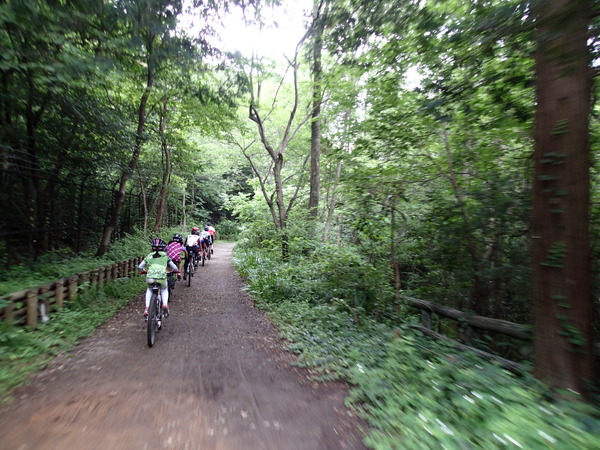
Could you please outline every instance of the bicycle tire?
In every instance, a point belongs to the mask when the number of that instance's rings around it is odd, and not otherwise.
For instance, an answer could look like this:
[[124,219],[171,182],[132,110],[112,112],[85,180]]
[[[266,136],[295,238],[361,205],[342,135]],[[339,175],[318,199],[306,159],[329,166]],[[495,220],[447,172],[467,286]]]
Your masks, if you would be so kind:
[[155,343],[156,336],[156,332],[158,328],[158,322],[159,318],[158,315],[159,311],[157,311],[158,297],[156,293],[153,293],[150,301],[148,318],[147,327],[147,341],[148,347],[152,347]]
[[201,259],[202,264],[201,264],[204,268],[206,257],[205,251],[203,251]]
[[191,279],[193,275],[194,270],[192,261],[190,261],[188,265],[187,275],[187,279],[188,287],[192,286],[191,285]]
[[169,300],[172,300],[175,286],[175,279],[176,281],[175,275],[171,274],[169,274],[167,278],[168,280],[168,286]]
[[209,248],[206,253],[207,253],[207,258],[210,262],[211,258],[211,251]]

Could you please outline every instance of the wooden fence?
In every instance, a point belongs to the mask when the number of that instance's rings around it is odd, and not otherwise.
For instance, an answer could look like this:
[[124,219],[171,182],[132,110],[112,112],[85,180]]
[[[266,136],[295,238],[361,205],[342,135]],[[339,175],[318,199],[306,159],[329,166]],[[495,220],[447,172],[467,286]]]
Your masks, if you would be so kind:
[[85,272],[42,285],[34,288],[27,289],[9,294],[0,297],[0,305],[9,302],[0,311],[0,318],[4,321],[8,321],[32,328],[36,328],[38,324],[47,322],[53,312],[61,310],[66,302],[75,301],[80,293],[94,286],[101,286],[108,281],[120,278],[127,278],[137,275],[138,271],[137,267],[141,261],[141,257],[122,261],[97,269]]
[[[468,314],[459,310],[448,307],[424,300],[403,296],[408,305],[421,310],[422,326],[412,327],[436,339],[453,341],[460,349],[468,349],[486,357],[500,362],[503,367],[518,374],[523,371],[523,367],[517,363],[474,347],[471,345],[478,329],[494,332],[528,342],[533,341],[533,335],[531,327],[503,320]],[[458,322],[458,328],[460,343],[432,330],[432,313]],[[594,343],[595,356],[600,356],[600,343]]]

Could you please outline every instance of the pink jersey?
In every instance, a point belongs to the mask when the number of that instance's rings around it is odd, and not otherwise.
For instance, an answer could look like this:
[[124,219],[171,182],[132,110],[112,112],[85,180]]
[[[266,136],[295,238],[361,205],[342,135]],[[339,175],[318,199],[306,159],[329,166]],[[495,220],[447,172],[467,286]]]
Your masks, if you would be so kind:
[[166,247],[166,251],[169,258],[174,261],[177,262],[181,260],[181,252],[186,250],[185,249],[179,242],[172,242]]

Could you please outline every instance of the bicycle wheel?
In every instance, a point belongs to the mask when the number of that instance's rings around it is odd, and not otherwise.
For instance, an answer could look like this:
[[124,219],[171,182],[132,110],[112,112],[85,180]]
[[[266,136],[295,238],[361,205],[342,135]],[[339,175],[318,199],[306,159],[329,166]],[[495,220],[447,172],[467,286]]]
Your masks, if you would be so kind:
[[211,251],[209,248],[206,253],[207,253],[207,258],[210,262],[211,258]]
[[203,250],[201,258],[202,266],[206,265],[205,264],[206,256],[206,252],[207,251]]
[[153,346],[155,342],[156,332],[158,328],[159,316],[158,317],[159,312],[157,308],[158,302],[158,297],[156,293],[153,293],[150,302],[148,319],[147,326],[147,343],[149,347]]
[[192,286],[191,285],[191,279],[193,275],[194,271],[193,261],[190,261],[188,265],[187,272],[187,279],[188,287]]
[[175,286],[175,282],[176,278],[174,274],[173,273],[169,273],[167,277],[168,285],[169,299],[172,299]]

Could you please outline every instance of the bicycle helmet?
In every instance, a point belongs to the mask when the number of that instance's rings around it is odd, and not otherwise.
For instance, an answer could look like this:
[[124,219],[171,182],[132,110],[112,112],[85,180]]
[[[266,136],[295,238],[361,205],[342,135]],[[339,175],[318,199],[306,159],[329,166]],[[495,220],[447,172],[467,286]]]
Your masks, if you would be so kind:
[[208,231],[209,229],[207,225],[205,228],[204,226],[204,231]]
[[166,243],[161,239],[160,238],[156,238],[151,240],[151,244],[153,252],[154,251],[162,251],[166,247]]
[[172,238],[173,241],[178,242],[181,244],[183,244],[183,237],[179,234],[177,233],[173,235]]
[[199,234],[199,228],[197,227],[192,227],[191,231],[193,235],[194,234]]

